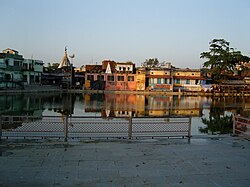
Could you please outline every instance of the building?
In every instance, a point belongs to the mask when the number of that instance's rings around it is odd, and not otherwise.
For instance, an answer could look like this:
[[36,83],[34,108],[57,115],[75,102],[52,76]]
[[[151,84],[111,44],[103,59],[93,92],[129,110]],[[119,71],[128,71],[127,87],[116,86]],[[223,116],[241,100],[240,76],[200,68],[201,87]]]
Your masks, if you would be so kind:
[[175,91],[179,90],[184,91],[201,91],[202,87],[201,86],[201,80],[205,79],[201,77],[201,74],[200,69],[191,69],[187,68],[185,69],[176,69],[172,70],[173,84],[173,90]]
[[148,83],[148,88],[149,90],[158,91],[171,91],[173,90],[172,79],[171,73],[171,69],[163,68],[151,68],[150,70],[149,68],[147,75],[146,75]]
[[43,63],[41,60],[25,59],[24,59],[22,55],[20,55],[18,51],[8,48],[1,52],[0,55],[0,89],[13,89],[17,88],[21,89],[26,85],[41,84],[41,77],[43,70]]
[[85,84],[85,89],[100,90],[128,90],[135,91],[136,89],[136,82],[135,65],[131,62],[122,63],[118,63],[114,61],[108,60],[104,60],[101,65],[86,65]]
[[22,67],[23,75],[24,85],[30,85],[37,84],[41,84],[41,79],[43,71],[43,61],[39,60],[28,59],[24,59],[23,64],[23,69]]
[[146,84],[146,68],[144,67],[138,67],[136,70],[136,90],[139,91],[144,91],[147,85]]

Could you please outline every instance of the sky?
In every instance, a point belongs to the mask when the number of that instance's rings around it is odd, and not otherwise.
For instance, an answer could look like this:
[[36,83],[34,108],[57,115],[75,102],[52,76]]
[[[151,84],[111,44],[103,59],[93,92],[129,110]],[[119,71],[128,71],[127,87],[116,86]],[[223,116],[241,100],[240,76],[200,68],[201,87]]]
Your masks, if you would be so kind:
[[200,52],[209,51],[209,42],[213,39],[218,38],[222,38],[230,42],[230,46],[242,52],[243,55],[250,56],[250,13],[249,15],[250,4],[250,0],[137,0],[14,0],[8,1],[4,0],[0,0],[1,7],[0,12],[1,25],[0,34],[0,50],[11,48],[16,50],[26,58],[30,58],[43,60],[44,64],[56,62],[60,62],[63,56],[65,45],[67,47],[69,55],[74,54],[73,64],[77,67],[89,64],[100,64],[104,60],[113,60],[119,62],[133,61],[138,67],[147,59],[152,58],[156,58],[161,62],[170,62],[175,66],[181,68],[201,68],[204,60],[200,59]]

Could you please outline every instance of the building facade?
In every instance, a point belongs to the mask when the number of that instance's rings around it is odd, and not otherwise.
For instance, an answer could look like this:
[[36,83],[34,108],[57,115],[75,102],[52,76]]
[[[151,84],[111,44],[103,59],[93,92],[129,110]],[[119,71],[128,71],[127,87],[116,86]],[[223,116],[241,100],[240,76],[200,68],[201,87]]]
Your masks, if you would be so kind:
[[41,60],[25,59],[24,59],[22,55],[20,55],[18,51],[8,48],[1,52],[0,55],[0,89],[9,89],[22,88],[26,85],[39,84],[41,84],[41,77],[43,70],[43,63]]
[[171,91],[173,90],[172,79],[171,73],[171,69],[159,68],[152,68],[148,70],[147,79],[149,82],[149,90],[160,91]]
[[201,91],[202,87],[201,86],[201,80],[205,79],[201,77],[201,74],[200,69],[191,69],[187,68],[185,69],[175,69],[172,71],[173,83],[173,90],[175,91],[179,90],[184,91]]

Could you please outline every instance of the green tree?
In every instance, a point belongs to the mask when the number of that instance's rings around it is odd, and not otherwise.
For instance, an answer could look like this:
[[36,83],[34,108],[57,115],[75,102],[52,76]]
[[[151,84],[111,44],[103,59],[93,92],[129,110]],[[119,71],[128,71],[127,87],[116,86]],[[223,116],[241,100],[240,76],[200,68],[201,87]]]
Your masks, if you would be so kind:
[[159,65],[159,62],[157,58],[149,58],[151,59],[146,59],[144,63],[141,65],[144,67],[152,68],[153,67],[159,67],[160,63]]
[[[243,64],[245,62],[249,62],[250,58],[246,56],[243,56],[240,51],[235,51],[235,49],[234,48],[230,48],[230,42],[227,41],[223,39],[213,39],[210,43],[209,41],[210,47],[209,46],[210,51],[206,52],[202,52],[200,58],[208,60],[204,62],[203,67],[206,67],[210,69],[210,72],[213,80],[220,82],[221,80],[225,80],[229,77],[227,76],[233,75],[234,70],[236,70],[236,66],[237,68],[242,70],[245,68]],[[241,66],[241,68],[238,67]]]

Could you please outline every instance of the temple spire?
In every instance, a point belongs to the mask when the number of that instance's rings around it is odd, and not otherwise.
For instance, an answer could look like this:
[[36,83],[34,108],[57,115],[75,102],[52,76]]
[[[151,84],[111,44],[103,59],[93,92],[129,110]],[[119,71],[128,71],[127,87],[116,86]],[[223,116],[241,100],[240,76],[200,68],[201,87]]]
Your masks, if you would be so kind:
[[58,67],[59,69],[63,67],[67,67],[70,66],[70,62],[67,55],[67,46],[65,46],[64,56],[63,57],[61,61],[59,66]]

